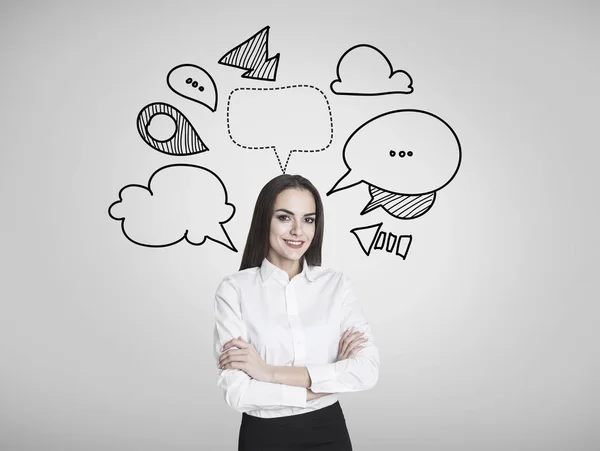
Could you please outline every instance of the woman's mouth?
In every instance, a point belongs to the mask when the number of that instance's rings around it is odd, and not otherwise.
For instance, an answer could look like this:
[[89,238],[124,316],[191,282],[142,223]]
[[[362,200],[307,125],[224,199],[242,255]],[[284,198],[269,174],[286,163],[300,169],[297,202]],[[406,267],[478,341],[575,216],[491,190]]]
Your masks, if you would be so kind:
[[298,249],[302,247],[304,243],[303,241],[287,240],[284,239],[285,243],[290,247],[294,249]]

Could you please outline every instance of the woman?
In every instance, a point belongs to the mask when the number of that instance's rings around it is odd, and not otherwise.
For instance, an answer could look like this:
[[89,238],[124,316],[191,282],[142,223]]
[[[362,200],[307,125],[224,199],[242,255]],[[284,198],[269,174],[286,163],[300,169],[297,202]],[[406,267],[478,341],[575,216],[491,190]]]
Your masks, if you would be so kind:
[[355,298],[348,278],[339,272],[321,267],[321,252],[324,222],[322,201],[318,192],[311,182],[301,176],[283,174],[267,183],[258,196],[239,272],[223,279],[216,292],[215,306],[214,352],[218,362],[218,386],[224,390],[226,403],[243,413],[237,451],[276,450],[326,450],[351,451],[352,446],[337,393],[366,390],[374,386],[378,379],[379,357],[370,328]]

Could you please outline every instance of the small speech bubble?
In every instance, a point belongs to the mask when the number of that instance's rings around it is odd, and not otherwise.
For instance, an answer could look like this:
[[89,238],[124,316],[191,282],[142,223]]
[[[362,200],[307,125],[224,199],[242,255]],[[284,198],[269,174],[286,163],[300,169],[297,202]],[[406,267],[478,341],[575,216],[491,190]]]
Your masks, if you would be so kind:
[[281,170],[285,174],[292,152],[317,152],[325,150],[331,145],[333,138],[333,121],[329,101],[321,89],[310,85],[294,85],[285,87],[267,88],[236,88],[229,94],[227,109],[227,123],[229,136],[236,145],[245,149],[272,149],[276,156]]
[[428,212],[435,202],[436,192],[419,195],[409,195],[393,193],[382,190],[370,184],[369,191],[371,199],[361,212],[360,214],[363,215],[377,208],[381,207],[389,214],[399,219],[414,219],[419,217]]
[[343,158],[348,170],[326,195],[349,188],[363,182],[390,193],[410,195],[420,195],[434,192],[449,184],[458,171],[461,160],[461,147],[457,135],[446,122],[434,114],[420,110],[407,109],[387,112],[369,120],[352,133],[344,145]]
[[127,239],[136,244],[148,247],[166,247],[177,243],[185,239],[190,244],[199,246],[209,239],[237,252],[223,225],[235,215],[235,206],[227,201],[227,191],[221,179],[212,171],[203,167],[189,164],[174,164],[158,169],[150,178],[147,186],[131,184],[122,188],[119,193],[119,200],[110,205],[108,212],[111,218],[120,221],[122,230]]
[[190,64],[183,64],[175,67],[167,74],[167,84],[175,93],[183,97],[201,104],[215,112],[217,107],[218,96],[216,84],[210,74],[202,68],[198,66]]

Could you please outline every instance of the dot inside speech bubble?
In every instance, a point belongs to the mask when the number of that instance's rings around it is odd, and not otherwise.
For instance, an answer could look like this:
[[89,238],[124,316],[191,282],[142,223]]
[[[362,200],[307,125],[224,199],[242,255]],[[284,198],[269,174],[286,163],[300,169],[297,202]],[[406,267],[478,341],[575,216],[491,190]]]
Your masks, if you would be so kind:
[[446,186],[455,176],[459,168],[461,160],[461,148],[457,135],[447,123],[436,115],[420,110],[405,109],[388,112],[371,119],[354,131],[345,144],[343,151],[343,158],[348,170],[336,183],[327,195],[356,185],[363,182],[388,192],[410,195],[419,195],[434,192]]
[[183,97],[201,104],[205,106],[214,112],[216,111],[218,99],[217,87],[211,75],[201,67],[190,64],[183,64],[175,67],[167,74],[167,84],[174,92]]
[[273,88],[237,88],[230,93],[227,108],[228,112],[227,117],[228,132],[231,139],[239,147],[256,150],[271,149],[277,158],[281,170],[285,174],[292,152],[317,152],[325,150],[331,145],[333,138],[333,121],[329,102],[323,91],[316,87],[307,84]]

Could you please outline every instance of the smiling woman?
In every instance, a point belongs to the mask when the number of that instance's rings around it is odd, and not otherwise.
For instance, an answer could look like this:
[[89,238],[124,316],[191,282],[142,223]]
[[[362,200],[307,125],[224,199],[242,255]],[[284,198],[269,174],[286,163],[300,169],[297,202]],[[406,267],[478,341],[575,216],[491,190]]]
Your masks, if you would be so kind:
[[275,201],[273,217],[271,218],[269,244],[270,248],[267,257],[273,264],[285,270],[292,279],[299,271],[299,262],[306,249],[310,248],[315,232],[315,212],[316,208],[314,198],[310,192],[305,190],[286,189],[279,194]]
[[214,353],[218,369],[218,385],[223,391],[228,405],[243,413],[238,444],[238,451],[264,450],[353,450],[337,393],[367,390],[376,384],[379,374],[379,353],[369,326],[353,293],[349,279],[340,272],[321,267],[324,215],[321,197],[311,182],[301,176],[284,174],[269,181],[258,196],[239,271],[223,279],[216,292],[215,301]]
[[[309,265],[316,266],[321,266],[321,251],[323,239],[324,221],[323,207],[320,195],[312,183],[303,177],[284,174],[273,179],[265,185],[259,194],[256,204],[241,264],[240,271],[249,268],[261,266],[264,258],[268,258],[271,263],[277,264],[273,259],[281,258],[287,269],[296,274],[288,273],[291,278],[300,272],[301,260],[303,256]],[[278,254],[282,249],[291,250],[297,248],[298,252],[290,254],[286,253]],[[282,246],[286,239],[291,242],[288,249]],[[302,237],[297,236],[298,232],[305,233]],[[302,243],[298,245],[299,237]]]

